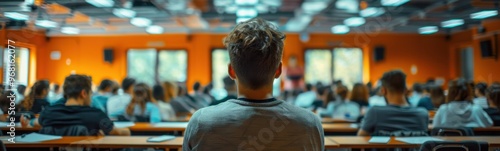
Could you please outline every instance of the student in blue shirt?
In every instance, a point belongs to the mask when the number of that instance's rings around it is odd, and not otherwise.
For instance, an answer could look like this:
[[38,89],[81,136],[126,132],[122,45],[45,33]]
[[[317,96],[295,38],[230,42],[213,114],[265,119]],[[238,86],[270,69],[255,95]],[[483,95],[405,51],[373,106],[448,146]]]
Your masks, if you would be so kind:
[[116,85],[114,84],[116,83],[111,80],[107,79],[103,79],[105,80],[102,80],[98,88],[98,93],[97,93],[92,96],[92,101],[91,106],[95,108],[99,109],[106,113],[106,106],[108,99],[111,95],[111,93]]
[[128,105],[126,110],[125,117],[134,122],[149,122],[154,123],[161,122],[161,114],[159,109],[156,103],[156,101],[153,97],[151,88],[146,84],[142,83],[139,83],[134,87],[133,96],[131,101]]

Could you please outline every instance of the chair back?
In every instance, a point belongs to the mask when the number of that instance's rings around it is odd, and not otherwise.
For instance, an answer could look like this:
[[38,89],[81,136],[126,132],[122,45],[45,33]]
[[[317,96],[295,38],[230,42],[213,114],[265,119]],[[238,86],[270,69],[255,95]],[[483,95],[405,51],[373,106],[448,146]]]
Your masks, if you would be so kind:
[[421,146],[420,151],[488,151],[489,147],[487,142],[469,141],[456,142],[444,141],[427,141]]
[[472,129],[470,128],[443,128],[437,127],[439,128],[433,128],[431,131],[431,136],[474,136],[474,133]]

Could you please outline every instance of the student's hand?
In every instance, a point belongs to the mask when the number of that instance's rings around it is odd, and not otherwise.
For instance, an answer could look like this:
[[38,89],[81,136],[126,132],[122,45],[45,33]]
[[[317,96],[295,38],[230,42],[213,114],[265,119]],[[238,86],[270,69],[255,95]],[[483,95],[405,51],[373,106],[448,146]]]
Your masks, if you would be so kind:
[[105,133],[101,130],[100,129],[97,135],[100,136],[105,136]]
[[21,126],[24,127],[28,127],[30,122],[30,119],[28,119],[23,115],[21,115],[20,120]]

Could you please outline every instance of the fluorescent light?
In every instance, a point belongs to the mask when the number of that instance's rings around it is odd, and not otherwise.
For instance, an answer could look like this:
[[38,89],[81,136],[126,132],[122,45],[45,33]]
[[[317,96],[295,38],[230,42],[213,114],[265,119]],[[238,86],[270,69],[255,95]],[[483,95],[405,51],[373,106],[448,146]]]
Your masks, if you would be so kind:
[[160,26],[156,25],[152,25],[154,26],[150,26],[146,28],[146,32],[150,33],[151,34],[162,34],[164,32],[164,28]]
[[232,0],[214,0],[213,2],[214,6],[219,7],[224,7],[232,4]]
[[121,18],[131,18],[135,17],[136,13],[135,11],[128,9],[120,8],[115,9],[113,10],[113,14]]
[[47,28],[54,28],[58,26],[58,23],[53,21],[47,20],[37,20],[36,22],[35,20],[35,25]]
[[376,17],[381,15],[385,13],[385,10],[382,8],[369,7],[361,11],[360,12],[360,16],[365,17]]
[[359,4],[360,3],[356,0],[337,0],[335,5],[337,9],[340,9],[345,10],[349,12],[354,12],[352,13],[358,12]]
[[381,4],[384,6],[399,6],[409,1],[410,0],[381,0]]
[[113,7],[114,5],[114,1],[112,0],[84,0],[88,3],[96,7]]
[[78,28],[74,27],[62,27],[61,30],[62,33],[69,34],[79,34],[80,32],[80,30]]
[[261,3],[269,6],[278,7],[282,5],[282,1],[280,0],[261,0]]
[[245,18],[237,18],[236,22],[238,25],[238,23],[247,21],[251,19],[252,18],[248,18],[244,17]]
[[482,11],[471,14],[470,17],[472,19],[482,19],[498,15],[498,11],[496,10],[484,10],[486,11]]
[[305,1],[307,2],[303,2],[303,4],[301,6],[302,9],[305,13],[310,14],[314,14],[318,13],[323,10],[327,7],[327,2],[323,1]]
[[344,24],[348,26],[352,26],[354,27],[362,25],[365,23],[365,19],[361,17],[353,17],[349,18],[345,20],[344,19]]
[[258,4],[258,0],[235,0],[235,4],[238,5],[254,5]]
[[236,13],[237,17],[248,17],[252,18],[257,16],[258,14],[257,10],[253,9],[238,9]]
[[436,33],[438,31],[438,27],[434,26],[427,26],[419,28],[419,33],[422,34],[429,34]]
[[225,12],[228,13],[233,14],[239,9],[237,8],[239,7],[233,5],[225,7]]
[[149,19],[141,17],[135,17],[137,18],[132,18],[130,21],[131,24],[136,26],[139,27],[146,27],[151,25],[152,23],[153,22]]
[[331,32],[335,34],[344,34],[349,32],[350,30],[348,26],[344,25],[335,25],[337,26],[333,26],[331,29]]
[[444,21],[441,23],[441,26],[444,28],[451,28],[462,25],[464,24],[464,20],[462,19],[450,19],[452,20]]
[[4,16],[15,20],[28,20],[29,18],[29,16],[27,15],[16,12],[6,12],[5,11]]

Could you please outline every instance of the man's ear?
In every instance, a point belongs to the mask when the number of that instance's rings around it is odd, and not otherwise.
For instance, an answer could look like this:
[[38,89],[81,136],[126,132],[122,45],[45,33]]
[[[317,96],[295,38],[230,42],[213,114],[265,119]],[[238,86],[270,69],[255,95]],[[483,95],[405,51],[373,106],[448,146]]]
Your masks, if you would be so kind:
[[276,71],[275,74],[274,78],[276,79],[280,77],[282,73],[282,62],[280,62]]
[[80,95],[82,98],[86,98],[90,97],[88,92],[87,92],[84,90],[83,89],[80,93]]
[[380,89],[382,95],[385,96],[387,93],[387,89],[385,87],[381,87],[381,91]]
[[234,70],[231,65],[232,64],[228,64],[228,73],[231,79],[235,80],[237,78],[236,75],[235,71]]

